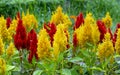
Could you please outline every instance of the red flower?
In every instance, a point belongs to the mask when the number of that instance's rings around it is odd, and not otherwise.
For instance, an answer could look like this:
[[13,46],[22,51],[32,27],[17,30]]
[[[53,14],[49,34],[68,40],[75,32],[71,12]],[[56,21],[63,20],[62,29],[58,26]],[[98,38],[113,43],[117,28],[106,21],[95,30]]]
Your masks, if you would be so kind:
[[18,50],[26,48],[26,36],[27,36],[25,27],[23,26],[22,19],[21,21],[19,18],[18,23],[16,30],[16,34],[14,36],[14,43],[16,47]]
[[9,16],[6,20],[6,24],[7,28],[9,28],[11,23],[12,22],[10,17]]
[[115,44],[117,36],[117,32],[120,27],[120,23],[118,23],[116,27],[116,29],[113,36],[113,44],[115,47]]
[[101,20],[98,20],[97,23],[98,28],[100,32],[100,41],[101,43],[104,38],[105,33],[106,35],[107,30],[104,24]]
[[76,47],[77,47],[78,43],[77,36],[76,32],[73,36],[73,46]]
[[82,13],[80,13],[77,17],[75,24],[73,28],[74,30],[78,28],[79,28],[79,27],[83,22],[84,24],[84,18]]
[[28,34],[27,43],[27,49],[30,50],[30,54],[29,55],[28,60],[31,64],[33,56],[35,56],[35,57],[38,61],[38,56],[36,52],[37,52],[37,45],[38,39],[37,41],[37,36],[36,32],[32,29]]
[[51,42],[51,46],[53,46],[53,42],[55,40],[53,38],[55,33],[57,29],[56,30],[56,25],[53,23],[48,23],[48,25],[44,24],[44,28],[45,28],[50,37]]

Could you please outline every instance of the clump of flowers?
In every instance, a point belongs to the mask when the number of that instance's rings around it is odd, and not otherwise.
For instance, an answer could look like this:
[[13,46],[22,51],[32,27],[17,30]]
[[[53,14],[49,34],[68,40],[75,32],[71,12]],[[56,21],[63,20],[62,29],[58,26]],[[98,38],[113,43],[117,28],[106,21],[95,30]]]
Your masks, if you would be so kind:
[[57,30],[54,36],[53,47],[54,51],[53,49],[53,55],[56,59],[61,51],[62,52],[67,49],[66,45],[68,44],[67,39],[66,33],[64,31],[64,25],[63,24],[59,24],[57,27]]
[[110,34],[107,32],[105,35],[105,39],[104,39],[102,44],[101,42],[98,46],[98,57],[99,57],[101,62],[104,61],[108,60],[111,56],[111,61],[114,53],[114,48],[112,42],[110,38]]
[[23,24],[26,29],[27,27],[27,31],[31,30],[32,28],[36,29],[38,27],[38,23],[34,15],[33,14],[29,14],[29,10],[25,16],[23,12],[22,16]]
[[40,30],[38,37],[37,50],[38,58],[41,59],[50,58],[51,56],[51,45],[49,40],[49,36],[45,29],[43,28],[44,29]]
[[53,23],[48,23],[48,25],[46,24],[44,24],[44,28],[45,28],[50,37],[50,42],[52,47],[53,45],[54,38],[53,40],[54,34],[55,34],[57,29],[56,30],[56,25]]
[[33,56],[35,56],[35,57],[38,61],[37,48],[37,44],[38,40],[37,39],[37,35],[35,31],[34,30],[33,28],[28,34],[27,41],[27,48],[30,52],[29,53],[28,60],[31,64]]
[[9,41],[13,38],[11,37],[9,32],[8,31],[7,27],[6,26],[6,21],[3,16],[0,18],[0,29],[1,39],[2,37],[3,41],[7,41],[5,40]]
[[26,44],[27,36],[25,26],[24,28],[21,18],[20,20],[19,18],[18,23],[16,30],[16,34],[14,36],[14,42],[15,46],[18,50],[26,48]]
[[84,24],[83,24],[78,28],[74,31],[73,38],[73,45],[76,46],[77,46],[78,43],[78,46],[82,47],[80,48],[86,47],[86,44],[89,43],[93,44],[98,43],[100,34],[97,26],[94,19],[93,18],[91,13],[88,13],[90,14],[86,14],[88,15],[86,16]]
[[67,28],[72,24],[68,16],[66,15],[68,14],[64,14],[62,11],[62,7],[59,6],[56,10],[52,15],[50,23],[54,23],[56,25],[60,24],[60,23],[64,25],[65,25],[66,29]]

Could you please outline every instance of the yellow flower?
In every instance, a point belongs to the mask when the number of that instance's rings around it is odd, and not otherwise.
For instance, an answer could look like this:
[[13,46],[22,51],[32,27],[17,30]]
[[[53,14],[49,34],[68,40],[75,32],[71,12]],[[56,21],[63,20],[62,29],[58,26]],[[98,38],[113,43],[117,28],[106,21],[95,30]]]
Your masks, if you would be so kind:
[[4,45],[2,40],[0,36],[0,54],[1,56],[4,52]]
[[93,44],[96,45],[97,45],[100,39],[100,33],[98,28],[96,24],[92,26],[92,36]]
[[26,28],[27,30],[31,30],[32,28],[36,28],[34,29],[38,28],[38,23],[34,15],[33,14],[29,14],[29,10],[25,16],[23,12],[22,16],[23,24]]
[[115,45],[116,53],[119,54],[120,54],[120,29],[118,29],[117,35],[117,39]]
[[7,41],[5,40],[9,41],[13,38],[11,37],[9,32],[8,31],[7,27],[6,26],[6,21],[3,16],[2,18],[1,16],[0,21],[0,29],[1,39],[2,37],[3,41]]
[[54,51],[53,49],[53,55],[56,59],[58,57],[59,53],[65,50],[66,50],[66,45],[68,44],[66,34],[64,31],[64,25],[63,24],[59,24],[57,27],[57,30],[54,36],[53,47]]
[[8,32],[10,33],[11,37],[15,34],[17,25],[17,20],[13,19],[11,24],[10,25],[9,29],[8,27]]
[[38,47],[37,48],[37,52],[39,59],[48,58],[52,57],[51,56],[51,52],[50,49],[51,51],[51,46],[48,33],[47,33],[45,29],[42,29],[39,33],[38,40],[38,44],[37,42]]
[[99,40],[99,38],[100,34],[96,24],[94,18],[93,18],[91,13],[88,13],[85,19],[85,23],[79,27],[79,28],[75,30],[74,34],[78,35],[77,36],[78,43],[81,48],[87,47],[86,46],[87,43],[96,44]]
[[12,44],[12,41],[7,49],[7,53],[8,57],[11,57],[14,53],[15,48],[13,43]]
[[51,20],[50,22],[55,24],[56,25],[60,24],[60,23],[65,25],[66,29],[67,28],[72,24],[68,16],[66,15],[68,14],[64,14],[62,11],[62,7],[59,6],[56,10],[52,15]]
[[102,20],[106,26],[106,27],[110,28],[108,27],[111,27],[112,23],[112,19],[110,15],[109,16],[109,12],[107,12],[106,17],[102,19]]
[[0,58],[0,75],[5,75],[6,69],[6,63],[4,59]]
[[[98,47],[98,57],[99,57],[101,61],[105,61],[107,58],[108,60],[110,56],[113,57],[114,52],[114,48],[111,40],[110,39],[110,34],[108,33],[105,34],[105,40],[104,38],[103,43],[99,44]],[[112,59],[113,58],[111,58],[111,59]]]

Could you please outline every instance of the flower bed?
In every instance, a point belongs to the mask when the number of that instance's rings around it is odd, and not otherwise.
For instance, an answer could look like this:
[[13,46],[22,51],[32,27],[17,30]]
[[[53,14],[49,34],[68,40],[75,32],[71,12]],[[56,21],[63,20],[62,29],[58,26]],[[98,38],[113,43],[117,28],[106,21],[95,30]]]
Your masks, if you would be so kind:
[[[48,23],[47,22],[43,24],[41,30],[38,26],[38,22],[34,14],[30,14],[29,11],[25,14],[24,12],[22,13],[18,12],[15,18],[13,19],[9,17],[5,19],[2,15],[0,18],[0,74],[3,75],[56,75],[60,75],[58,74],[65,75],[110,75],[119,74],[120,56],[120,46],[119,48],[120,40],[120,24],[118,23],[114,32],[111,31],[112,19],[108,11],[105,16],[106,17],[100,18],[102,19],[97,20],[94,18],[92,13],[87,13],[85,17],[81,12],[78,16],[69,16],[63,12],[61,7],[59,6],[53,13]],[[74,21],[74,24],[72,24],[71,19],[75,20]],[[36,32],[39,31],[39,33]]]

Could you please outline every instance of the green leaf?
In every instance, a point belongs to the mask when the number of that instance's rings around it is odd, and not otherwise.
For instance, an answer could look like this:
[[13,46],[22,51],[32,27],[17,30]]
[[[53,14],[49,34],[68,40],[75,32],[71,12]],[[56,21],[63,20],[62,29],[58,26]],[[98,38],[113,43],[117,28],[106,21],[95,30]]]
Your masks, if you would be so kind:
[[71,75],[71,71],[68,69],[62,69],[62,74],[65,75]]
[[76,57],[72,58],[68,61],[73,63],[83,61],[83,59],[79,57]]
[[115,73],[120,74],[120,70],[116,70]]
[[98,67],[95,67],[95,66],[90,69],[94,70],[97,70],[103,72],[104,72],[104,70]]
[[33,75],[42,75],[40,74],[44,71],[42,70],[37,70],[35,71],[34,71]]
[[7,66],[7,71],[10,71],[14,69],[15,67],[16,66],[7,65],[6,68]]

